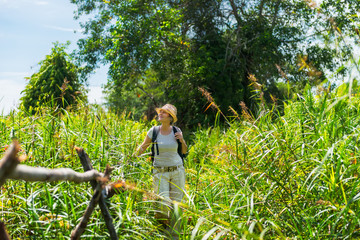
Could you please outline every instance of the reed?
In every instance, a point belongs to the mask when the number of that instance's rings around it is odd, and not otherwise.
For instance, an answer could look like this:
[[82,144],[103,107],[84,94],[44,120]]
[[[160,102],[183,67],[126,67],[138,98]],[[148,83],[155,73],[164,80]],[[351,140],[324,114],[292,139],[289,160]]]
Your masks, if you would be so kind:
[[[317,96],[308,93],[284,104],[283,116],[274,117],[275,109],[263,110],[255,119],[250,112],[238,114],[226,127],[199,128],[191,137],[189,152],[186,162],[187,174],[187,191],[181,216],[184,234],[181,239],[333,239],[352,239],[360,237],[359,200],[359,146],[360,98],[355,94],[349,99],[348,91],[338,91]],[[111,181],[124,180],[142,191],[128,190],[115,195],[109,204],[120,239],[161,239],[165,237],[154,218],[156,200],[143,192],[151,192],[152,184],[148,155],[135,159],[130,156],[145,136],[146,132],[155,122],[137,122],[130,119],[127,114],[117,115],[99,108],[83,106],[82,111],[59,110],[56,115],[51,109],[45,108],[32,117],[23,112],[13,112],[9,115],[0,117],[0,150],[4,152],[12,137],[16,137],[22,145],[21,153],[28,156],[24,164],[54,168],[69,167],[77,171],[83,170],[74,150],[75,146],[83,147],[91,159],[95,169],[102,171],[107,164],[115,167]],[[51,183],[28,183],[17,181],[8,181],[1,190],[1,219],[5,224],[12,238],[68,239],[83,213],[93,193],[89,184]],[[95,211],[82,239],[106,238],[108,234],[99,211]]]

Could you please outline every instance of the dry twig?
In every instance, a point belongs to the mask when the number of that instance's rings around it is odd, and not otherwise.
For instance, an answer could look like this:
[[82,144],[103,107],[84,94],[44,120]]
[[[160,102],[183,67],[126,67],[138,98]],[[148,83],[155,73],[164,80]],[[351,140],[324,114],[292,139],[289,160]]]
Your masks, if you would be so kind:
[[112,169],[108,166],[107,167],[104,174],[104,179],[101,180],[103,181],[99,181],[93,196],[84,214],[82,219],[71,234],[71,238],[72,240],[76,240],[80,239],[80,237],[84,232],[86,228],[91,215],[95,208],[98,203],[100,197],[102,193],[102,190],[104,186],[106,181],[108,180],[110,173]]
[[84,173],[80,173],[68,168],[51,169],[39,167],[34,167],[23,165],[19,165],[6,177],[14,180],[35,181],[47,182],[60,181],[71,181],[77,183],[83,182],[87,182],[92,180],[96,180],[98,178],[102,177],[104,175],[95,170],[92,170]]
[[[105,198],[101,192],[99,199],[99,206],[101,210],[101,212],[104,218],[104,220],[109,232],[111,240],[118,240],[118,237],[114,226],[112,217],[109,211],[105,201]],[[89,158],[83,148],[74,147],[77,152],[83,167],[84,171],[88,171],[93,169],[93,167]],[[90,181],[91,185],[92,185],[93,189],[96,189],[96,181]]]
[[18,151],[19,153],[20,147],[17,141],[14,141],[11,145],[10,147],[3,158],[1,159],[0,164],[0,186],[1,186],[5,183],[6,179],[8,176],[16,167],[20,162],[19,158],[17,156]]
[[3,240],[10,240],[10,236],[8,234],[6,230],[5,224],[2,222],[0,222],[0,239]]

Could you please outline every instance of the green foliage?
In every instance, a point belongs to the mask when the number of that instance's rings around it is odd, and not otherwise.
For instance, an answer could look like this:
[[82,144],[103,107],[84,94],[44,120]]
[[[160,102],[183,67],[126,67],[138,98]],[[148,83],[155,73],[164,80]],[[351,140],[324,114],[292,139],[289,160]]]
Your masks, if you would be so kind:
[[55,43],[50,55],[48,55],[39,63],[40,67],[39,71],[31,76],[25,90],[22,91],[23,96],[21,99],[21,104],[24,109],[32,114],[38,107],[45,105],[63,108],[77,104],[79,100],[85,100],[85,94],[84,89],[79,80],[78,75],[78,69],[71,61],[70,57],[65,51],[66,46],[58,43]]
[[[215,127],[203,127],[188,135],[189,152],[186,163],[187,175],[187,193],[182,218],[184,226],[182,239],[357,239],[360,235],[359,214],[360,208],[359,181],[360,91],[357,81],[344,84],[330,93],[326,87],[313,96],[310,90],[285,104],[283,117],[275,117],[275,110],[265,110],[255,119],[244,112],[229,124],[227,128]],[[126,114],[116,114],[99,109],[84,107],[82,112],[67,111],[62,109],[55,118],[52,109],[45,109],[43,114],[29,116],[23,111],[0,117],[0,151],[4,152],[13,137],[18,138],[22,146],[21,153],[28,155],[25,165],[55,168],[67,167],[82,172],[81,166],[73,146],[83,147],[97,170],[102,171],[107,164],[114,167],[112,181],[123,179],[142,191],[128,190],[114,196],[109,204],[120,239],[164,239],[164,235],[159,229],[154,216],[156,201],[142,192],[152,190],[152,185],[148,155],[135,159],[130,156],[143,140],[147,131],[155,122],[138,122],[130,120]],[[12,238],[46,238],[67,239],[81,217],[92,195],[89,184],[55,183],[30,183],[8,180],[1,191],[3,220]],[[109,237],[99,210],[95,210],[83,239],[105,238]]]
[[[78,8],[76,18],[87,15],[91,18],[82,25],[86,36],[78,42],[80,49],[78,57],[81,63],[87,63],[84,74],[92,72],[99,64],[110,64],[107,88],[109,105],[118,111],[122,111],[126,108],[146,109],[146,116],[151,119],[154,115],[154,107],[169,101],[177,106],[180,114],[180,125],[195,126],[199,123],[212,124],[217,114],[209,111],[204,114],[207,104],[197,88],[202,87],[212,94],[214,100],[224,113],[230,105],[237,111],[242,110],[238,103],[243,102],[251,111],[256,112],[257,102],[253,95],[250,78],[253,74],[264,91],[264,99],[269,102],[274,97],[282,99],[286,97],[276,83],[281,78],[287,81],[291,87],[301,91],[307,84],[314,86],[326,80],[325,70],[337,69],[350,58],[351,47],[339,38],[341,31],[349,32],[359,22],[354,9],[345,6],[356,1],[345,2],[325,0],[320,7],[311,1],[298,0],[284,1],[273,0],[269,1],[259,0],[248,2],[240,1],[194,0],[176,1],[166,0],[136,1],[112,0],[106,1],[100,0],[71,0]],[[143,97],[136,98],[139,92],[143,92]],[[337,74],[346,74],[345,68]],[[331,19],[332,13],[336,14],[336,19]],[[340,54],[335,49],[340,46]],[[151,81],[147,80],[150,71]],[[333,3],[335,7],[329,8]]]

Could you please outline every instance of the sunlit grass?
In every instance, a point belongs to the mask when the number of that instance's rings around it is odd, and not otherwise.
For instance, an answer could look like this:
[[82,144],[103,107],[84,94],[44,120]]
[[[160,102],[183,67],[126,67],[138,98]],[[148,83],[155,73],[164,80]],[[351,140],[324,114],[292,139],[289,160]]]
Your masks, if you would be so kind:
[[[201,128],[188,137],[190,147],[186,162],[187,176],[187,191],[182,213],[183,232],[182,239],[281,239],[292,238],[303,239],[336,238],[352,239],[360,236],[360,220],[357,214],[360,210],[359,163],[359,99],[325,94],[318,98],[306,95],[284,105],[284,114],[280,116],[274,109],[263,111],[257,119],[237,119],[225,127]],[[147,192],[152,190],[152,182],[148,155],[134,160],[131,155],[144,138],[147,130],[156,122],[136,122],[129,119],[126,114],[116,115],[98,108],[85,107],[79,112],[60,110],[55,114],[51,109],[45,109],[39,114],[29,117],[23,111],[0,117],[0,151],[4,152],[14,136],[21,142],[21,153],[29,156],[23,164],[53,168],[67,167],[79,171],[83,171],[74,147],[83,147],[88,154],[95,169],[103,171],[108,164],[114,167],[112,181],[123,179]],[[79,221],[92,195],[91,185],[87,183],[75,184],[65,182],[51,183],[29,183],[18,181],[9,181],[1,188],[1,218],[13,238],[69,239],[71,232]],[[165,239],[154,217],[156,200],[141,192],[129,190],[114,196],[109,206],[120,239]],[[106,238],[108,234],[101,214],[99,210],[93,213],[83,239]]]

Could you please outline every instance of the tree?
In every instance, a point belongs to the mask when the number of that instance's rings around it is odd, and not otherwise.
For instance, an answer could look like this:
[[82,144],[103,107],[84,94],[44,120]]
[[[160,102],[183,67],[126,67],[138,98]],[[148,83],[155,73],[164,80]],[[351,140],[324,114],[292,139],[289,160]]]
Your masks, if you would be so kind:
[[[317,15],[319,11],[311,1],[297,0],[282,1],[278,0],[255,0],[251,1],[235,0],[136,0],[132,1],[118,0],[72,0],[78,7],[77,17],[91,14],[91,19],[82,25],[87,37],[79,41],[80,53],[80,61],[88,63],[87,72],[91,72],[100,64],[106,63],[110,64],[108,91],[109,104],[116,108],[117,104],[115,100],[121,97],[120,93],[130,92],[134,95],[139,91],[144,93],[145,98],[135,98],[137,104],[141,102],[149,109],[153,108],[155,103],[171,102],[178,106],[181,117],[187,124],[192,125],[204,120],[204,111],[208,105],[197,88],[201,87],[211,93],[215,102],[224,110],[231,106],[236,110],[240,110],[240,101],[255,112],[257,104],[250,79],[253,75],[267,100],[284,97],[278,87],[279,78],[288,81],[289,85],[300,89],[307,84],[315,85],[326,79],[325,70],[340,67],[343,61],[349,59],[349,54],[337,55],[332,45],[324,45],[319,39],[328,27]],[[150,71],[152,76],[151,81],[147,75]],[[324,0],[323,4],[333,1]]]
[[36,108],[44,105],[64,108],[75,105],[81,100],[85,100],[85,91],[78,77],[78,67],[72,63],[69,55],[65,51],[66,45],[62,45],[58,43],[55,43],[50,55],[46,55],[45,59],[40,62],[40,70],[31,76],[25,90],[22,91],[23,96],[21,99],[21,105],[32,114]]

